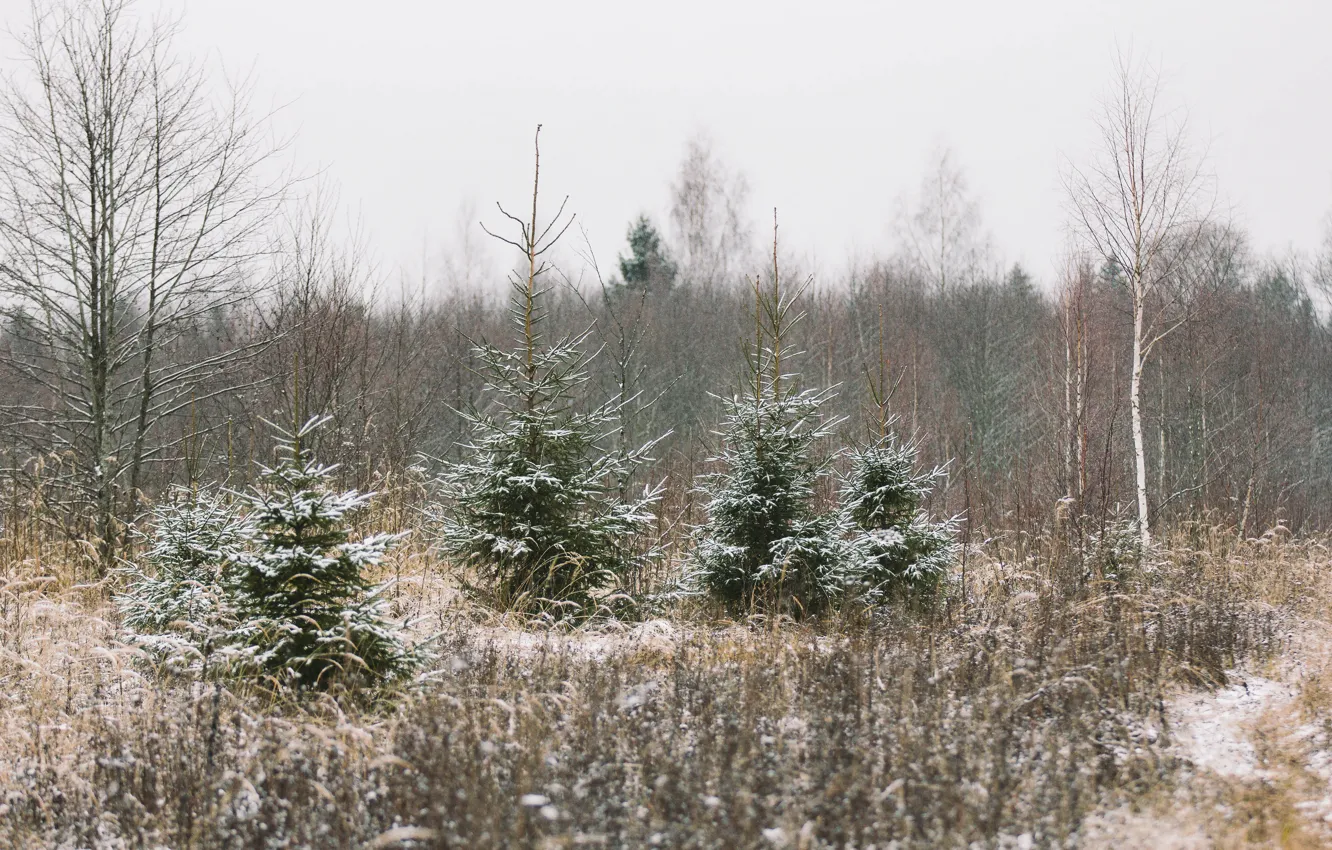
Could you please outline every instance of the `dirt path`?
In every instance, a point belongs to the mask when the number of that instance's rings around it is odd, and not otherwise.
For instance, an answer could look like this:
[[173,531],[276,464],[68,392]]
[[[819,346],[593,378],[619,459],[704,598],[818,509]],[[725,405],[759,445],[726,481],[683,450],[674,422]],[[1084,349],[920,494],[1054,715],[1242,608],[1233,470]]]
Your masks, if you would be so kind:
[[1172,849],[1252,847],[1307,848],[1332,847],[1332,640],[1324,623],[1306,623],[1292,642],[1292,651],[1261,671],[1234,670],[1227,673],[1228,685],[1215,691],[1182,692],[1165,705],[1174,754],[1187,763],[1176,791],[1169,799],[1153,799],[1136,811],[1126,807],[1097,813],[1085,822],[1083,848],[1161,848]]

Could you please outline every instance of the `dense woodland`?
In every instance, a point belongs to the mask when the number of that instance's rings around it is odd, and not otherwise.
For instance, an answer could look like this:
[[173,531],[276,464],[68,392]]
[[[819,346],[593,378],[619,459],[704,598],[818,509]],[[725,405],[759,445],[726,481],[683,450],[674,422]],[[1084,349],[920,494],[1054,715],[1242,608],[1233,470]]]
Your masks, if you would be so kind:
[[[418,283],[384,280],[333,235],[332,212],[284,198],[282,211],[247,197],[249,254],[194,261],[155,306],[144,277],[117,281],[110,297],[80,290],[68,306],[50,291],[34,296],[16,265],[22,228],[6,218],[5,313],[1,339],[6,525],[40,521],[63,536],[120,541],[147,503],[172,482],[248,482],[266,447],[266,422],[327,413],[334,424],[320,438],[320,453],[354,486],[392,490],[409,501],[440,461],[467,452],[466,411],[486,401],[474,346],[511,338],[503,280],[476,280],[473,269],[437,270]],[[937,507],[989,532],[1041,529],[1060,518],[1132,516],[1134,493],[1130,406],[1131,299],[1117,266],[1090,252],[1071,252],[1058,279],[1038,280],[1021,267],[1001,268],[981,240],[980,222],[960,174],[945,157],[924,185],[948,185],[942,195],[921,198],[903,233],[923,228],[918,251],[910,240],[834,278],[816,277],[801,300],[808,317],[795,330],[805,384],[836,389],[827,413],[842,416],[844,440],[864,439],[872,429],[870,386],[884,375],[898,429],[921,440],[926,461],[950,464]],[[1152,297],[1171,328],[1144,362],[1142,392],[1150,514],[1161,523],[1203,518],[1250,534],[1281,525],[1298,534],[1326,529],[1332,500],[1332,330],[1322,296],[1332,284],[1332,263],[1257,256],[1236,227],[1210,220],[1203,238]],[[630,402],[606,449],[663,437],[644,476],[666,481],[665,522],[699,522],[693,483],[714,455],[722,399],[740,392],[754,313],[753,275],[766,276],[760,229],[740,219],[744,186],[697,141],[671,184],[674,200],[669,223],[631,222],[619,260],[590,265],[587,251],[565,250],[545,294],[550,340],[589,331],[587,405],[622,397]],[[112,505],[113,524],[98,526],[99,506]],[[785,276],[804,278],[795,261]],[[262,250],[252,247],[262,223]]]
[[[38,11],[23,47],[29,75],[12,80],[3,103],[0,155],[0,413],[6,525],[88,542],[101,569],[112,563],[150,503],[171,484],[248,483],[265,451],[266,423],[332,417],[318,449],[350,485],[388,491],[400,507],[423,506],[440,463],[468,453],[468,412],[488,404],[476,346],[511,340],[503,275],[485,274],[474,245],[409,282],[374,265],[364,240],[343,238],[326,186],[292,178],[243,90],[219,100],[202,68],[172,54],[170,26],[140,27],[129,8],[113,2],[90,15],[77,4]],[[1093,114],[1106,138],[1105,162],[1067,163],[1070,232],[1077,234],[1053,279],[1002,266],[956,158],[941,152],[876,258],[808,280],[791,340],[804,385],[835,391],[824,414],[841,418],[837,446],[868,438],[880,408],[923,447],[923,461],[949,466],[934,508],[966,517],[968,534],[1042,530],[1059,521],[1133,517],[1154,524],[1200,519],[1233,527],[1242,536],[1279,526],[1299,534],[1327,529],[1332,493],[1332,367],[1326,294],[1332,287],[1332,234],[1320,257],[1262,257],[1216,201],[1216,183],[1165,110],[1153,112],[1160,80],[1132,58],[1122,59],[1104,110]],[[696,484],[715,456],[723,400],[742,391],[755,310],[754,287],[781,266],[788,281],[808,278],[772,230],[751,220],[744,176],[697,138],[685,146],[665,221],[630,221],[619,256],[596,259],[577,228],[566,232],[540,285],[546,342],[584,333],[591,379],[579,392],[588,408],[618,399],[621,417],[600,448],[610,453],[660,438],[642,479],[665,482],[660,527],[679,530],[701,523]],[[1148,213],[1126,232],[1114,218],[1116,191]],[[507,222],[498,214],[466,225],[480,238]],[[578,188],[549,188],[543,202]]]

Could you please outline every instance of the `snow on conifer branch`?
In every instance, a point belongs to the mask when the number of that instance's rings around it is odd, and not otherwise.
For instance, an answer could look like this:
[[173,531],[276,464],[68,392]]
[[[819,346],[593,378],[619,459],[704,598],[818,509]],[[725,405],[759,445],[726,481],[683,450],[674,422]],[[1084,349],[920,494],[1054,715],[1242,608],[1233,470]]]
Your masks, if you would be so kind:
[[580,403],[581,388],[587,383],[586,333],[547,343],[542,334],[548,263],[544,258],[573,220],[561,221],[564,203],[551,221],[542,225],[538,217],[540,162],[538,135],[531,218],[525,222],[500,209],[519,229],[515,240],[487,232],[522,251],[524,270],[513,275],[510,316],[517,335],[510,349],[483,342],[474,347],[486,379],[486,403],[482,408],[461,412],[471,433],[465,459],[447,464],[438,482],[443,504],[435,508],[438,550],[462,568],[476,571],[492,601],[501,608],[588,613],[596,606],[596,594],[656,552],[641,539],[655,519],[653,509],[662,488],[647,486],[637,498],[621,499],[619,487],[650,455],[654,442],[632,451],[607,452],[605,444],[623,410],[617,402],[587,409]]
[[142,556],[122,570],[128,585],[116,598],[130,642],[144,650],[154,662],[175,673],[201,669],[212,650],[219,646],[236,623],[234,564],[246,541],[246,525],[236,510],[221,494],[180,488],[152,509],[149,516],[150,531],[138,533],[148,546]]
[[814,506],[816,482],[827,473],[827,459],[816,458],[817,443],[831,435],[838,422],[823,415],[823,407],[833,396],[833,390],[801,389],[799,373],[786,371],[798,353],[791,348],[790,334],[803,317],[796,304],[809,283],[783,290],[778,255],[775,211],[772,265],[767,286],[759,277],[754,280],[754,340],[747,352],[749,375],[745,392],[725,401],[726,414],[722,430],[721,470],[706,477],[702,490],[708,498],[708,521],[698,530],[697,543],[685,585],[707,593],[734,610],[761,609],[804,615],[823,610],[840,598],[849,554],[840,517],[835,513],[819,513]]
[[421,649],[405,645],[400,631],[385,619],[381,599],[385,586],[375,587],[367,573],[378,565],[400,535],[379,534],[354,541],[348,526],[350,517],[368,503],[372,494],[333,490],[330,480],[336,467],[318,464],[308,446],[310,436],[329,419],[317,416],[292,433],[278,427],[278,459],[274,466],[261,468],[261,485],[247,496],[251,545],[237,556],[240,623],[228,637],[242,649],[237,656],[242,668],[302,687],[325,687],[333,683],[383,682],[405,675],[421,661]]

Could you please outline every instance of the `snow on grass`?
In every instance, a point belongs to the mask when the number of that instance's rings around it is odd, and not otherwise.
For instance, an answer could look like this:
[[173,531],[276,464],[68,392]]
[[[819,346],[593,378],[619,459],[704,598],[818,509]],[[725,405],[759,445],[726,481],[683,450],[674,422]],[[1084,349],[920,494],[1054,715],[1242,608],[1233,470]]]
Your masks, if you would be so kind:
[[1234,683],[1221,690],[1184,695],[1172,702],[1172,713],[1175,736],[1185,756],[1198,767],[1225,777],[1262,780],[1272,778],[1271,772],[1261,767],[1257,752],[1249,739],[1249,731],[1264,712],[1288,706],[1298,694],[1298,687],[1266,678],[1228,670],[1227,677]]
[[1095,812],[1084,822],[1081,832],[1083,850],[1178,850],[1207,850],[1215,845],[1198,822],[1198,814],[1189,807],[1174,810],[1163,816],[1147,812],[1134,812],[1128,805],[1117,808]]

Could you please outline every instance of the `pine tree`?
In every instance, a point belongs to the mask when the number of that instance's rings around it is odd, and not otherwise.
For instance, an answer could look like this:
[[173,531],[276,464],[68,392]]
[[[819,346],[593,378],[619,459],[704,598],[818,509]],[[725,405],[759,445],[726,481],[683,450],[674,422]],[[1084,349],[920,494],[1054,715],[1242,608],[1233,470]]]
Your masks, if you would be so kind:
[[721,471],[707,477],[703,489],[708,498],[708,520],[700,529],[688,583],[700,587],[734,611],[761,609],[801,615],[817,613],[836,601],[845,584],[844,572],[850,553],[838,513],[818,513],[814,505],[816,483],[827,467],[815,457],[816,443],[829,435],[837,423],[821,414],[832,392],[800,389],[798,376],[784,372],[795,353],[789,349],[789,334],[803,316],[794,307],[808,283],[790,292],[783,291],[777,261],[776,225],[770,289],[755,279],[755,341],[748,357],[749,373],[747,394],[728,400],[722,435]]
[[127,587],[116,599],[131,641],[166,668],[180,672],[199,668],[236,622],[234,564],[245,543],[246,526],[238,512],[214,492],[183,490],[175,491],[172,498],[153,507],[150,518],[151,532],[144,536],[149,544],[140,562],[126,567]]
[[677,267],[662,242],[660,233],[646,215],[642,215],[631,225],[626,236],[630,250],[630,257],[619,256],[618,263],[624,286],[628,290],[649,293],[665,292],[672,287],[677,275]]
[[850,531],[853,556],[846,578],[848,592],[873,605],[898,600],[929,601],[940,586],[957,555],[956,518],[940,522],[932,521],[921,508],[936,482],[946,474],[942,465],[921,472],[918,468],[919,444],[899,439],[889,407],[890,390],[881,309],[879,333],[878,377],[867,369],[868,389],[873,404],[876,436],[872,444],[851,449],[849,473],[843,478],[841,491],[843,524]]
[[502,608],[565,614],[589,613],[595,603],[595,594],[647,557],[637,542],[655,518],[651,510],[661,488],[646,488],[640,498],[620,499],[620,486],[647,457],[652,445],[608,454],[602,445],[620,412],[621,401],[584,411],[579,408],[580,390],[587,381],[583,349],[587,333],[546,345],[540,331],[546,319],[542,304],[549,288],[543,281],[550,269],[543,258],[573,219],[561,223],[564,205],[546,227],[538,229],[539,143],[531,218],[519,224],[519,240],[496,237],[522,251],[528,268],[511,278],[513,293],[510,315],[516,328],[516,343],[510,350],[482,342],[475,350],[487,376],[488,407],[464,413],[472,432],[468,459],[448,464],[439,482],[445,504],[440,513],[439,550],[459,564],[479,571],[495,604]]
[[317,464],[308,445],[313,431],[329,420],[317,416],[292,433],[279,428],[278,463],[262,469],[260,486],[249,496],[251,547],[237,556],[240,624],[229,637],[240,646],[243,666],[304,688],[329,686],[334,681],[359,684],[384,682],[409,672],[420,660],[419,650],[405,646],[398,630],[384,620],[381,598],[384,587],[376,588],[365,573],[379,563],[398,535],[380,534],[353,541],[348,525],[349,518],[368,503],[372,494],[335,491],[330,484],[335,467]]

